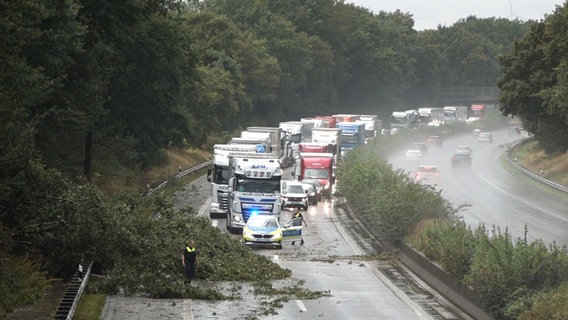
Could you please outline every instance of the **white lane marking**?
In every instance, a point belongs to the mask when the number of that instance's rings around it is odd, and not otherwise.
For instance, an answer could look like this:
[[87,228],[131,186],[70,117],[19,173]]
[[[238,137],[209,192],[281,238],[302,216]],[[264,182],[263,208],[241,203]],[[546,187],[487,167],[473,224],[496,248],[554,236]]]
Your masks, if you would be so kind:
[[297,305],[300,310],[300,312],[307,312],[307,309],[301,300],[295,300],[295,301]]
[[192,308],[192,300],[190,299],[184,299],[183,302],[183,320],[193,320]]

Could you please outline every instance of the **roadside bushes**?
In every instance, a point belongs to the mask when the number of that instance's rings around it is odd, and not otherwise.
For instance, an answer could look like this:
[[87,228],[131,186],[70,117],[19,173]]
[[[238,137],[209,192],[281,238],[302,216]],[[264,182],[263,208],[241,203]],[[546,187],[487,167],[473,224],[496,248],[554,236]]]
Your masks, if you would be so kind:
[[[472,287],[477,300],[483,308],[491,312],[499,319],[521,319],[525,313],[534,315],[537,309],[542,309],[543,296],[554,297],[558,300],[568,301],[565,287],[568,283],[568,256],[566,248],[553,245],[547,246],[540,240],[529,242],[524,238],[512,239],[508,231],[495,228],[488,230],[482,225],[473,230],[465,226],[463,222],[451,222],[442,220],[426,224],[420,231],[408,239],[409,243],[431,260],[436,262],[456,279]],[[561,313],[567,313],[568,309],[566,307],[555,310]]]
[[545,245],[541,240],[528,242],[526,229],[524,238],[512,239],[509,232],[495,227],[488,229],[483,224],[474,229],[469,227],[456,215],[466,204],[455,208],[432,187],[415,184],[404,171],[394,170],[387,161],[379,156],[378,145],[364,145],[348,154],[338,169],[337,176],[341,191],[350,206],[377,237],[389,241],[404,240],[421,252],[429,259],[437,263],[457,280],[473,288],[478,304],[499,319],[566,319],[568,312],[568,248],[555,245]]
[[337,178],[340,183],[342,193],[350,205],[363,219],[379,238],[390,241],[401,240],[422,220],[428,218],[445,218],[453,220],[457,210],[453,208],[449,202],[441,197],[440,192],[431,187],[414,184],[407,173],[402,170],[393,170],[391,165],[386,160],[379,156],[375,145],[367,145],[347,154],[337,171]]

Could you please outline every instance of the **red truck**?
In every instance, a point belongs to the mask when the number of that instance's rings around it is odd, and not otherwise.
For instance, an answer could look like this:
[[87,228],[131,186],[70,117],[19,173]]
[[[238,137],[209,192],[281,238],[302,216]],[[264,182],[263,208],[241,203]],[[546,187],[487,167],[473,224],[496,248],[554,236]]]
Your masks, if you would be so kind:
[[333,185],[335,181],[334,172],[334,155],[331,153],[324,153],[302,152],[300,155],[300,162],[299,171],[296,178],[300,181],[305,180],[318,180],[323,187],[322,191],[324,195],[329,197],[331,194]]
[[335,117],[330,116],[315,116],[316,119],[320,119],[324,121],[325,123],[323,127],[330,128],[335,128],[337,122]]
[[302,153],[333,153],[334,145],[327,144],[323,143],[300,143],[299,146],[299,151]]

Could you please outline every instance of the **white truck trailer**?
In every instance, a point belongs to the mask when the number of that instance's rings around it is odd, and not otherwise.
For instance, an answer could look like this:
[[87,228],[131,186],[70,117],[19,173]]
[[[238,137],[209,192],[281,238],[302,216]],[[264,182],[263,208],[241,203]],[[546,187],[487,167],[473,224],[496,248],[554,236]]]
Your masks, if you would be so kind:
[[253,132],[266,133],[270,135],[271,153],[278,157],[279,160],[282,167],[289,167],[292,163],[293,158],[290,158],[290,154],[287,149],[288,149],[286,137],[284,130],[278,127],[271,127],[251,126],[241,133],[241,137],[248,132]]

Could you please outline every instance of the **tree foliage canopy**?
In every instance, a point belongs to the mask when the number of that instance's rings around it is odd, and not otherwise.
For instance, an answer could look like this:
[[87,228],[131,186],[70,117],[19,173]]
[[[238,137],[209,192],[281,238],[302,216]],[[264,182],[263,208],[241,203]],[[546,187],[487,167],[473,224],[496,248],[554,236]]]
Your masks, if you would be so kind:
[[529,32],[519,40],[515,41],[513,51],[502,58],[502,68],[503,76],[498,83],[501,90],[500,107],[502,114],[516,116],[520,118],[526,130],[533,134],[548,153],[563,152],[568,149],[568,140],[561,138],[568,135],[568,61],[566,54],[568,47],[568,39],[566,35],[568,31],[568,3],[558,8],[543,21],[532,25]]

